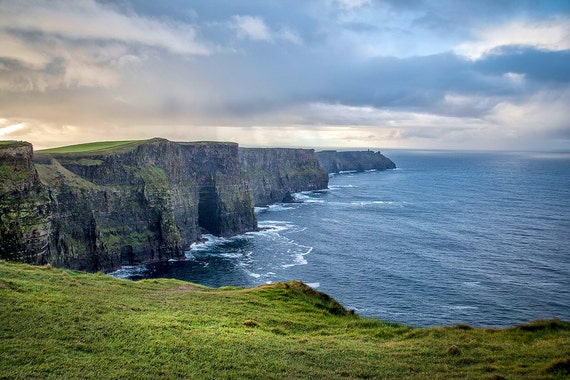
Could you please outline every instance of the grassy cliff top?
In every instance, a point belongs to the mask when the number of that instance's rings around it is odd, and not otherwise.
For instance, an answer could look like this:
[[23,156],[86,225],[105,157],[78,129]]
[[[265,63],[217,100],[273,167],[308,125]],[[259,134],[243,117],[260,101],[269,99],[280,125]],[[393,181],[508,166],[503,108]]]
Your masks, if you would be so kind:
[[117,141],[112,141],[96,142],[73,145],[48,149],[41,150],[37,151],[41,153],[54,154],[83,153],[96,153],[117,152],[129,150],[141,144],[153,141],[154,139],[149,140],[139,140]]
[[8,140],[2,140],[4,141],[0,141],[0,149],[9,148],[21,147],[26,146],[30,146],[31,144],[27,142],[22,141]]
[[570,324],[556,320],[537,322],[507,329],[475,329],[462,325],[445,328],[417,329],[354,316],[332,299],[296,281],[266,285],[251,289],[229,288],[213,289],[172,279],[133,281],[116,279],[102,274],[90,274],[0,261],[0,378],[114,378],[251,378],[270,379],[307,378],[403,378],[434,379],[566,378],[570,361]]
[[[128,151],[135,148],[140,145],[157,141],[169,141],[161,138],[151,138],[153,139],[141,140],[111,141],[95,142],[53,148],[40,150],[36,151],[39,153],[52,154],[98,154],[122,152]],[[175,142],[176,144],[198,146],[206,146],[210,145],[217,146],[237,146],[238,144],[234,142],[204,141],[197,141],[195,142]]]

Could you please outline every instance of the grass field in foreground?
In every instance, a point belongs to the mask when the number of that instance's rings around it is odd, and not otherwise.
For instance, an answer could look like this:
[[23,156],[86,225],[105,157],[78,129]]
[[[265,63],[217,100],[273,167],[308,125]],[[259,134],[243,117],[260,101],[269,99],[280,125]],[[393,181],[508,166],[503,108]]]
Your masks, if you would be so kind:
[[567,378],[570,362],[570,323],[556,320],[535,322],[506,329],[475,329],[465,325],[443,328],[413,328],[359,317],[348,312],[331,298],[295,281],[245,289],[233,288],[212,289],[172,279],[147,280],[136,282],[117,279],[101,274],[89,274],[45,267],[37,267],[0,261],[0,378],[107,379],[131,378],[290,379],[380,378],[449,379],[514,379]]

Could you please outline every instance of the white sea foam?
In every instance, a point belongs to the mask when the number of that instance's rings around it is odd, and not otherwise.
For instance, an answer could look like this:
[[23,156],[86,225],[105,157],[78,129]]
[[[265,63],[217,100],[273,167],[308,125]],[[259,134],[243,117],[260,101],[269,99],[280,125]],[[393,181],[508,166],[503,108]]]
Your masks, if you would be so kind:
[[243,257],[243,255],[239,252],[232,252],[228,253],[221,253],[220,256],[231,259],[238,259]]
[[301,192],[292,194],[293,197],[296,202],[305,203],[325,203],[325,201],[316,197],[319,195],[327,191],[308,191],[306,192]]
[[213,246],[223,241],[225,239],[209,234],[204,234],[203,236],[202,234],[203,241],[193,243],[190,247],[190,251],[201,251],[210,249]]
[[390,201],[361,201],[359,202],[350,202],[351,205],[361,206],[380,205],[390,205],[394,203]]
[[[308,248],[306,252],[296,253],[292,255],[293,259],[293,263],[288,264],[284,264],[283,263],[282,268],[289,268],[295,266],[308,264],[308,262],[305,258],[304,256],[310,253],[313,249],[313,247],[307,247],[299,245],[299,247],[303,247]],[[291,250],[288,250],[288,253],[292,253]],[[294,243],[293,241],[290,242]]]
[[275,211],[273,212],[280,211],[286,211],[294,209],[294,208],[289,206],[285,206],[285,204],[275,204],[267,207],[267,211]]
[[312,288],[316,288],[320,287],[320,283],[319,282],[315,282],[313,283],[307,283],[306,285],[310,286]]
[[262,231],[250,232],[246,234],[273,234],[290,229],[295,226],[291,223],[283,221],[268,220],[266,221],[262,221],[258,222],[258,227],[262,229]]
[[185,254],[188,256],[188,252],[205,251],[209,250],[218,245],[246,238],[248,238],[247,233],[246,234],[240,235],[235,236],[227,238],[215,236],[210,234],[206,234],[202,235],[203,241],[192,244],[189,251]]
[[476,310],[479,308],[475,306],[459,305],[449,305],[443,307],[454,310]]
[[351,184],[347,184],[349,185],[333,185],[329,186],[329,190],[337,190],[345,188],[354,188],[358,187]]
[[109,273],[107,274],[109,275],[116,278],[122,278],[124,279],[129,278],[135,275],[142,275],[147,269],[145,265],[140,265],[136,266],[124,266],[117,270]]
[[303,202],[311,198],[309,193],[307,192],[299,192],[297,193],[293,193],[292,196],[294,200],[299,202]]

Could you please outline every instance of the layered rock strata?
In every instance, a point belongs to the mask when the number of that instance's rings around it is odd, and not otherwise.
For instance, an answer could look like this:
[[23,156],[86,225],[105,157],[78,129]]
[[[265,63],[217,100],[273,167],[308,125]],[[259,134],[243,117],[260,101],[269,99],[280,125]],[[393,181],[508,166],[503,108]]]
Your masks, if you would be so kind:
[[396,169],[396,164],[380,152],[369,151],[345,151],[327,150],[325,151],[317,152],[316,154],[321,166],[329,173],[337,173],[345,171],[354,171],[379,170]]
[[220,236],[230,236],[258,229],[253,202],[265,205],[286,200],[294,192],[327,188],[328,176],[320,166],[313,150],[283,149],[239,149],[236,143],[201,142],[177,143],[162,139],[151,140],[69,147],[41,152],[34,155],[30,144],[18,142],[0,142],[0,205],[2,212],[0,222],[0,258],[38,264],[49,263],[56,266],[89,271],[109,271],[124,265],[133,265],[155,261],[181,258],[192,243],[199,241],[205,232]]
[[32,145],[25,142],[0,142],[0,259],[13,260],[34,264],[39,264],[46,261],[48,253],[48,239],[50,228],[50,218],[49,199],[45,190],[40,182],[37,172],[32,161]]
[[184,251],[208,233],[220,236],[230,236],[258,229],[254,207],[292,200],[292,193],[324,189],[328,186],[328,172],[395,168],[394,163],[378,152],[321,152],[316,155],[312,149],[254,148],[240,148],[235,143],[201,142],[178,143],[159,138],[142,141],[96,143],[34,153],[31,144],[23,142],[0,142],[0,259],[20,261],[36,264],[49,263],[55,266],[88,271],[109,271],[123,266],[184,257]]
[[291,194],[298,192],[326,189],[328,185],[328,174],[319,164],[314,151],[310,149],[264,148],[240,148],[239,153],[241,165],[249,180],[256,206],[265,206],[270,204],[292,200]]

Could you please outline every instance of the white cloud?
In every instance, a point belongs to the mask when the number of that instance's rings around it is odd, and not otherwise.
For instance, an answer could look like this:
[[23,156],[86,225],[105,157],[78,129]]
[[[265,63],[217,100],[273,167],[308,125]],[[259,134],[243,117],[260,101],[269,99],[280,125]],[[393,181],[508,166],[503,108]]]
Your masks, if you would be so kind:
[[198,41],[193,27],[189,25],[171,22],[164,22],[153,19],[132,14],[123,14],[90,0],[74,1],[52,1],[48,2],[27,0],[15,2],[1,2],[0,11],[3,15],[0,19],[0,30],[4,32],[8,31],[40,33],[61,39],[79,40],[117,41],[127,44],[139,44],[145,46],[164,49],[177,54],[207,54],[211,52],[207,45]]
[[371,3],[371,0],[337,0],[337,2],[342,8],[349,9],[358,8]]
[[17,124],[15,124],[4,127],[0,127],[0,137],[3,138],[9,137],[12,134],[23,128],[25,126],[21,123]]
[[278,30],[274,30],[267,25],[264,20],[260,17],[245,15],[234,15],[230,23],[230,27],[236,30],[239,37],[259,41],[274,42],[277,40],[283,40],[295,44],[302,44],[302,40],[298,33],[289,28],[285,27]]
[[124,14],[113,8],[107,7],[92,0],[70,1],[55,0],[50,2],[26,0],[15,2],[0,2],[0,57],[17,62],[9,66],[4,63],[0,69],[0,89],[19,92],[40,91],[62,87],[85,87],[108,88],[117,85],[121,79],[121,71],[144,60],[147,51],[166,51],[179,56],[207,55],[212,52],[208,44],[199,41],[193,26],[169,21],[159,20],[134,14]]
[[568,130],[570,135],[570,125],[568,122],[568,104],[570,104],[570,87],[563,90],[548,90],[542,91],[521,102],[505,101],[498,103],[490,112],[486,119],[502,128],[512,130],[515,135],[525,135],[539,133],[547,133],[557,131]]
[[47,64],[50,59],[50,55],[43,52],[27,42],[13,36],[8,35],[0,29],[0,46],[2,46],[0,53],[0,57],[16,60],[20,61],[31,67],[40,68]]
[[288,28],[283,28],[277,33],[278,37],[284,40],[291,42],[291,43],[300,45],[303,42],[301,36],[300,38],[299,34],[292,30]]
[[541,50],[556,51],[566,50],[570,49],[570,19],[561,17],[554,20],[542,21],[516,20],[504,25],[493,27],[485,27],[480,29],[475,32],[476,41],[466,42],[458,45],[455,49],[456,52],[469,58],[475,60],[479,59],[488,54],[492,53],[494,49],[507,46],[522,46],[533,47]]
[[272,39],[271,33],[268,27],[265,23],[264,20],[258,17],[248,16],[244,16],[236,15],[232,17],[234,25],[241,37],[248,38],[258,41],[271,41]]

